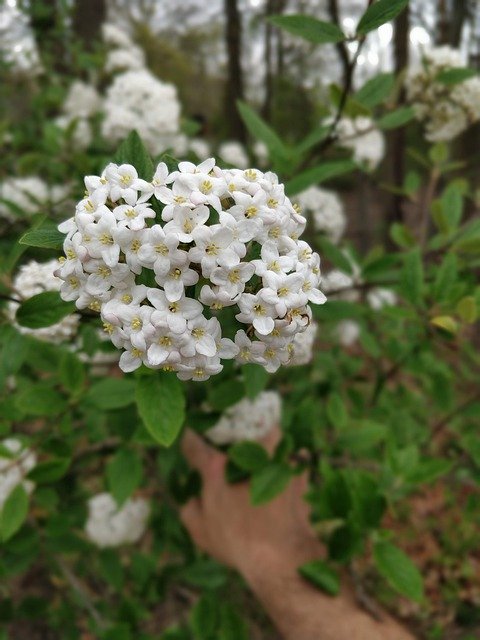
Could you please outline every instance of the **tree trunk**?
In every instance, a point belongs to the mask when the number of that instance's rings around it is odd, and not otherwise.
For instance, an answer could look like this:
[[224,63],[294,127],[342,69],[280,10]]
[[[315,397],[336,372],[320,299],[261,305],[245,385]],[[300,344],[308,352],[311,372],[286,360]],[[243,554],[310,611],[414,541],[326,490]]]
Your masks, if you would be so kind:
[[243,82],[243,77],[241,63],[241,18],[238,9],[237,0],[224,0],[224,5],[226,21],[225,35],[228,60],[228,71],[225,95],[225,114],[228,132],[232,139],[245,143],[246,139],[246,130],[237,108],[237,100],[243,100],[244,95]]
[[[410,23],[408,5],[406,10],[402,12],[395,22],[394,45],[395,72],[397,76],[408,65],[409,51],[409,31]],[[403,127],[392,132],[391,141],[391,154],[392,162],[391,169],[392,181],[395,186],[400,187],[403,185],[405,177],[405,131]],[[398,222],[402,222],[403,218],[403,197],[399,195],[394,195],[391,209],[388,218],[388,223]],[[403,88],[399,96],[399,106],[405,102],[405,93]]]
[[83,46],[86,50],[93,50],[98,40],[102,24],[106,18],[106,5],[105,0],[76,0],[73,12],[73,30],[78,39],[82,42]]
[[438,0],[438,6],[437,11],[438,19],[437,24],[436,45],[446,45],[450,44],[450,18],[448,9],[447,4],[447,0]]
[[66,29],[64,21],[64,16],[61,15],[61,9],[57,0],[39,0],[27,4],[30,19],[30,23],[34,36],[41,61],[46,69],[52,68],[59,73],[68,73],[69,62],[65,40]]

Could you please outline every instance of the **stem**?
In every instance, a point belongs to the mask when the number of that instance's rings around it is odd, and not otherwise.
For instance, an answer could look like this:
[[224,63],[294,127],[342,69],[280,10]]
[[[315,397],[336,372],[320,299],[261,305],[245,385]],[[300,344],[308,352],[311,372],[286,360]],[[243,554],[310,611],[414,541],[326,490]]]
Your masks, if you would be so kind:
[[437,186],[440,178],[440,174],[437,168],[433,168],[429,180],[422,203],[421,219],[419,233],[419,240],[422,247],[424,248],[428,238],[430,219],[430,210],[432,202],[435,196]]
[[56,557],[55,560],[63,576],[77,596],[85,609],[96,623],[100,629],[104,629],[107,625],[106,621],[98,611],[92,602],[85,588],[80,581],[65,564],[62,559]]

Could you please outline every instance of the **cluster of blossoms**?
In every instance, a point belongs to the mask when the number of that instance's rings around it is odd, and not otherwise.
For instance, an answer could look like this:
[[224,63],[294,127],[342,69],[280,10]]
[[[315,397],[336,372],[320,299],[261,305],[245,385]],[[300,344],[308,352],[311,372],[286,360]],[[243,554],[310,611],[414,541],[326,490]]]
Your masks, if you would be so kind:
[[65,186],[49,186],[44,180],[37,176],[32,176],[28,177],[7,177],[0,185],[0,217],[10,222],[21,219],[22,215],[27,217],[39,212],[45,208],[50,208],[66,198],[69,192],[69,188]]
[[[12,285],[14,295],[23,301],[45,291],[60,291],[62,280],[55,276],[54,272],[58,267],[58,261],[54,259],[45,263],[39,263],[33,260],[21,266],[14,278]],[[19,303],[10,300],[7,308],[7,312],[12,322],[19,332],[31,335],[39,339],[57,344],[70,339],[77,333],[79,318],[78,314],[67,316],[57,323],[47,327],[32,329],[20,326],[16,323],[15,318]]]
[[188,141],[188,150],[192,153],[201,161],[208,159],[211,155],[211,151],[209,143],[205,140],[201,138],[194,138]]
[[440,74],[449,70],[464,67],[464,63],[461,52],[448,46],[444,46],[424,51],[420,63],[409,70],[405,81],[408,99],[413,105],[417,119],[424,123],[427,140],[431,142],[450,141],[472,124],[480,119],[480,78],[474,77],[452,85],[443,83],[439,78]]
[[164,163],[159,163],[151,183],[141,179],[132,165],[108,165],[102,175],[85,177],[86,197],[78,203],[75,216],[58,227],[67,235],[64,245],[65,256],[56,274],[63,280],[61,295],[66,300],[75,300],[79,309],[87,308],[100,312],[104,327],[114,345],[123,350],[119,367],[130,372],[142,365],[176,371],[180,379],[205,380],[223,370],[222,359],[234,359],[239,363],[257,363],[271,373],[290,360],[294,337],[307,329],[311,319],[309,303],[322,304],[326,298],[320,290],[320,258],[300,237],[306,223],[287,197],[276,175],[255,170],[221,170],[212,158],[198,165],[183,161],[171,174]]
[[247,440],[259,440],[268,434],[275,426],[279,425],[281,416],[281,397],[278,393],[271,391],[266,391],[261,393],[253,400],[245,398],[226,410],[216,425],[207,431],[205,435],[212,443],[221,446]]
[[304,332],[296,335],[290,348],[291,356],[287,366],[300,366],[310,363],[313,357],[315,340],[317,335],[318,328],[318,324],[316,321],[312,321]]
[[222,143],[218,149],[218,154],[223,161],[228,164],[243,169],[249,168],[249,159],[245,149],[241,143],[234,141],[227,141]]
[[26,475],[35,467],[37,462],[36,455],[30,450],[24,447],[20,440],[13,438],[4,439],[0,444],[0,513],[5,502],[13,490],[21,483],[27,493],[31,493],[34,487],[33,482],[25,479]]
[[314,229],[318,232],[323,233],[334,243],[338,243],[342,237],[345,231],[347,221],[342,202],[336,193],[314,186],[312,186],[296,196],[296,200],[307,220],[312,219]]
[[379,165],[385,154],[385,139],[383,134],[376,126],[373,120],[367,117],[363,117],[349,118],[345,117],[340,119],[337,125],[337,129],[338,141],[341,146],[351,150],[353,154],[354,161],[364,166],[369,170],[373,170]]
[[62,115],[55,120],[56,124],[63,130],[73,126],[72,140],[78,149],[84,149],[88,147],[92,140],[92,127],[89,119],[100,110],[101,99],[94,86],[79,80],[75,80],[70,86],[66,97],[62,107]]
[[143,69],[146,65],[145,56],[143,50],[132,41],[128,34],[113,24],[109,23],[105,23],[102,27],[102,31],[103,39],[110,49],[107,55],[105,63],[105,72],[110,73],[120,71],[131,71]]
[[143,498],[136,498],[128,499],[120,509],[110,493],[99,493],[88,500],[88,516],[85,526],[85,532],[90,541],[99,548],[116,547],[126,544],[132,544],[138,541],[144,534],[150,512],[149,502]]
[[104,113],[104,118],[102,122],[102,136],[112,142],[121,142],[132,130],[136,130],[142,138],[150,152],[156,156],[175,143],[175,139],[179,132],[180,104],[178,100],[176,88],[171,84],[163,82],[146,69],[125,72],[117,75],[107,89],[102,109]]

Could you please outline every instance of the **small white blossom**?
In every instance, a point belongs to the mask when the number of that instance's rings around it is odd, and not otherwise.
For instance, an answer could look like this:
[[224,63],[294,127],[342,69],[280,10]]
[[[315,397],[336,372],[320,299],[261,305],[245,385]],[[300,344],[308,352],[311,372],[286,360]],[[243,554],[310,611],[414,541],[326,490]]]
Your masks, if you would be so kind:
[[302,210],[307,218],[312,220],[314,229],[319,232],[324,233],[330,238],[332,242],[338,243],[344,234],[346,226],[346,218],[341,200],[334,192],[312,186],[298,195],[296,199]]
[[5,502],[11,493],[18,485],[22,485],[27,493],[31,493],[34,487],[34,483],[25,479],[26,475],[36,466],[37,462],[36,455],[29,449],[23,446],[22,442],[15,438],[8,438],[0,442],[0,513]]
[[135,498],[127,500],[120,509],[111,494],[101,492],[88,500],[88,516],[85,526],[85,533],[91,542],[100,548],[114,547],[138,542],[145,532],[150,510],[149,502],[142,498]]

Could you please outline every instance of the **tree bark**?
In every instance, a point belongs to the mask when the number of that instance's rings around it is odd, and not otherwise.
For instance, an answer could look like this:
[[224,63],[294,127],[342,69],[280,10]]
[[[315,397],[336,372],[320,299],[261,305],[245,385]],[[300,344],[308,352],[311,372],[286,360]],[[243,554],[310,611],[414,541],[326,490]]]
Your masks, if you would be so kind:
[[244,143],[246,142],[246,130],[237,108],[237,100],[243,100],[244,94],[243,76],[241,64],[241,18],[238,9],[237,0],[224,0],[224,6],[226,21],[225,35],[228,61],[228,69],[225,96],[225,116],[229,134],[232,138]]
[[93,50],[98,40],[102,24],[106,18],[106,5],[105,0],[76,0],[73,12],[73,30],[78,39],[81,41],[86,50]]
[[40,58],[43,64],[46,69],[52,68],[59,73],[67,73],[69,69],[69,62],[67,50],[65,43],[65,26],[59,5],[58,0],[39,0],[27,4],[32,31],[37,45]]
[[469,6],[468,0],[456,0],[453,4],[453,14],[451,22],[451,26],[450,41],[453,47],[458,48],[460,44],[463,27],[465,22],[469,15]]
[[[410,22],[408,5],[406,10],[402,12],[395,22],[394,41],[394,49],[395,71],[397,76],[407,67],[409,56],[409,32]],[[392,180],[395,186],[400,187],[403,185],[405,177],[405,149],[406,141],[404,127],[394,131],[392,135]],[[389,223],[398,222],[402,222],[403,218],[403,197],[399,195],[395,195],[393,199],[391,211],[389,217]],[[399,96],[399,105],[405,103],[405,91],[402,89]]]

